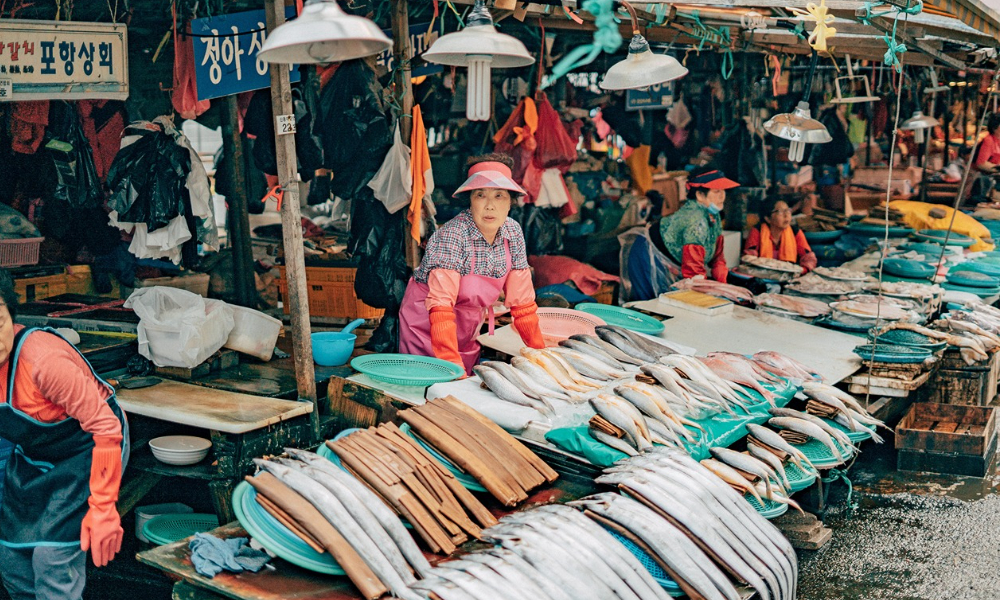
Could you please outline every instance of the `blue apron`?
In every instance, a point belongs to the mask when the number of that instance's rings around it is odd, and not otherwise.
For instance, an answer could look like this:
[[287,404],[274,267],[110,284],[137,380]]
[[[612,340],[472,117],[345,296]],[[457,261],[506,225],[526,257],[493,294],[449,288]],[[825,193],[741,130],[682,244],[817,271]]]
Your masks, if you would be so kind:
[[[6,403],[0,405],[0,435],[15,445],[6,466],[3,498],[0,502],[0,545],[16,548],[40,546],[75,546],[80,544],[81,524],[89,506],[93,437],[81,428],[79,421],[69,417],[54,423],[40,422],[13,407],[14,385],[20,350],[27,336],[38,329],[26,327],[16,335],[10,357]],[[113,388],[98,377],[91,366],[91,373],[110,390],[107,403],[122,425],[123,471],[127,460],[129,441],[127,419],[115,400]],[[44,330],[58,336],[53,329]]]

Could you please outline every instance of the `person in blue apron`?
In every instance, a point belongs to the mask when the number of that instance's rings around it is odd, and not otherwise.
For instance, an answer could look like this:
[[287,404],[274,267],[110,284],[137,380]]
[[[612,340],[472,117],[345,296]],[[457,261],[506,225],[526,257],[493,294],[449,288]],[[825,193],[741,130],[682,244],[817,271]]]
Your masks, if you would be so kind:
[[86,552],[90,552],[95,566],[105,566],[121,548],[123,532],[116,506],[124,465],[127,461],[128,431],[126,416],[117,404],[113,388],[98,377],[82,354],[52,330],[28,328],[13,324],[18,299],[10,275],[0,269],[0,437],[14,444],[4,472],[3,496],[0,500],[0,577],[12,600],[80,600],[85,584]]

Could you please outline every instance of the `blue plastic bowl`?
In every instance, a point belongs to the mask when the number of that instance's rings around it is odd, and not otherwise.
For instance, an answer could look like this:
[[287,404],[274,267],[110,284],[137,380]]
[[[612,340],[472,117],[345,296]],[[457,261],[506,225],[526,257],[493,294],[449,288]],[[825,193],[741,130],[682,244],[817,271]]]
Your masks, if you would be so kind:
[[311,333],[313,360],[317,365],[331,367],[344,365],[351,358],[357,337],[354,333],[330,332]]

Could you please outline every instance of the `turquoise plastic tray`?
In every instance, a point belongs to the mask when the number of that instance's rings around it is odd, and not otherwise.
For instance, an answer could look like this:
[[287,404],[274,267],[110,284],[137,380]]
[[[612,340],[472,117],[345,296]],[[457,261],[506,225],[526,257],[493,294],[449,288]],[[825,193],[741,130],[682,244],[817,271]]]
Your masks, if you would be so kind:
[[660,321],[642,313],[622,307],[589,302],[575,305],[575,309],[598,317],[604,320],[607,324],[619,326],[637,332],[652,335],[656,335],[664,330],[664,324]]
[[370,354],[356,357],[351,361],[352,368],[377,380],[392,384],[407,386],[427,386],[457,379],[466,373],[456,364],[436,358],[405,354]]
[[953,232],[949,236],[947,231],[926,229],[912,233],[914,238],[921,241],[927,241],[944,244],[946,235],[948,238],[947,245],[967,248],[975,244],[975,240],[969,237]]
[[996,277],[1000,277],[1000,265],[987,261],[987,259],[978,259],[957,264],[950,268],[949,273],[973,271]]
[[940,284],[941,287],[946,290],[968,292],[976,295],[982,298],[988,298],[997,294],[1000,294],[1000,286],[990,288],[959,285],[949,282],[945,282]]
[[790,461],[784,465],[786,475],[791,488],[789,493],[796,493],[805,489],[812,485],[815,481],[817,477],[816,473],[808,469],[808,464],[805,471],[798,466]]
[[887,344],[883,344],[881,340],[873,352],[873,344],[863,344],[856,347],[853,352],[864,360],[896,364],[912,364],[922,362],[931,356],[932,352],[925,348]]
[[[890,330],[878,336],[879,344],[891,344],[901,346],[905,346],[925,349],[934,352],[946,348],[947,342],[936,341],[926,336],[914,331],[895,329],[897,330]],[[875,339],[874,328],[868,331],[868,338],[871,342]]]
[[[868,440],[872,437],[871,431],[873,430],[855,432],[850,430],[836,422],[828,419],[824,419],[830,426],[845,433],[852,442],[856,444]],[[864,428],[867,429],[867,425],[860,425]]]
[[903,277],[914,278],[930,278],[935,272],[935,268],[925,263],[913,260],[894,258],[890,258],[883,261],[884,271],[890,274]]
[[811,440],[805,444],[794,446],[799,450],[818,468],[829,468],[838,466],[850,458],[852,450],[842,447],[835,439],[834,443],[840,448],[842,452],[839,458],[833,456],[829,448],[817,440]]
[[787,512],[788,505],[764,498],[764,506],[759,502],[751,494],[745,494],[744,497],[757,512],[766,519],[773,519]]
[[145,523],[143,527],[143,535],[152,543],[158,545],[165,545],[179,541],[198,533],[205,532],[217,528],[219,525],[217,516],[213,514],[181,513],[177,514],[167,514],[155,516]]
[[954,284],[980,288],[996,288],[1000,283],[1000,279],[987,273],[968,270],[950,270],[947,275],[947,281]]
[[811,243],[826,244],[834,242],[842,236],[845,231],[841,229],[837,229],[832,231],[814,232],[803,232],[806,240]]
[[[847,228],[850,233],[865,236],[884,236],[886,232],[885,225],[878,225],[862,223],[853,223]],[[912,228],[904,227],[894,227],[890,226],[888,229],[888,237],[905,237],[915,232]]]
[[653,557],[640,547],[628,539],[616,532],[610,529],[606,529],[612,536],[626,547],[646,569],[657,583],[670,595],[674,597],[679,597],[684,595],[679,586],[660,566]]
[[256,501],[256,490],[244,480],[238,484],[233,493],[232,499],[233,509],[237,519],[243,528],[264,547],[286,561],[308,570],[329,575],[346,575],[344,571],[328,552],[319,553],[314,550],[266,511]]
[[913,242],[901,246],[902,249],[908,251],[914,251],[926,255],[931,255],[936,260],[943,248],[943,245],[932,242]]

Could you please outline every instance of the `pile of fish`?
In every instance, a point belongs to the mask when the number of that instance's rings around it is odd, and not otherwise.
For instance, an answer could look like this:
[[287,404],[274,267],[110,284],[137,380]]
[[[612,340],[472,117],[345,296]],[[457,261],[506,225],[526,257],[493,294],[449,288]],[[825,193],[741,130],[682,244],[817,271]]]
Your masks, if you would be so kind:
[[764,293],[755,297],[755,303],[760,306],[778,309],[788,312],[794,313],[805,318],[813,318],[828,314],[832,311],[827,303],[812,299],[802,297],[780,294]]
[[963,360],[969,365],[989,359],[991,353],[1000,347],[1000,338],[993,330],[982,327],[989,322],[983,318],[984,313],[979,314],[957,311],[946,315],[926,327],[912,323],[898,322],[888,324],[878,329],[878,336],[892,329],[899,329],[913,331],[932,339],[945,342],[951,347],[958,349]]
[[407,587],[417,581],[414,572],[422,576],[431,570],[430,565],[395,513],[364,484],[322,457],[305,451],[289,449],[288,453],[295,458],[269,460],[255,459],[255,463],[265,472],[248,480],[267,501],[281,510],[301,528],[308,532],[312,541],[331,554],[366,599],[373,600],[388,592],[407,600],[420,598]]
[[890,429],[881,421],[871,416],[865,408],[851,395],[835,387],[818,382],[804,382],[803,387],[803,392],[809,399],[807,406],[807,412],[830,419],[853,432],[863,432],[871,434],[871,439],[876,443],[883,443],[883,439],[873,430],[877,427]]
[[[497,545],[491,549],[462,555],[459,559],[439,563],[420,581],[412,585],[412,589],[430,599],[451,600],[669,600],[669,596],[629,550],[602,527],[577,510],[565,505],[549,505],[504,517],[498,525],[484,532],[485,538]],[[659,546],[661,552],[674,554],[664,540]],[[641,505],[620,496],[621,500],[642,509]],[[660,516],[652,515],[655,520],[665,522]]]
[[711,600],[735,600],[741,597],[734,584],[747,584],[764,600],[795,599],[797,582],[797,561],[795,553],[785,536],[752,508],[741,496],[704,466],[677,450],[659,449],[643,456],[623,461],[608,470],[596,481],[617,487],[628,496],[604,492],[569,504],[585,510],[587,515],[644,549],[689,597]]
[[738,302],[749,304],[753,302],[753,294],[746,288],[719,282],[701,277],[680,279],[671,286],[678,290],[691,290],[718,297]]

